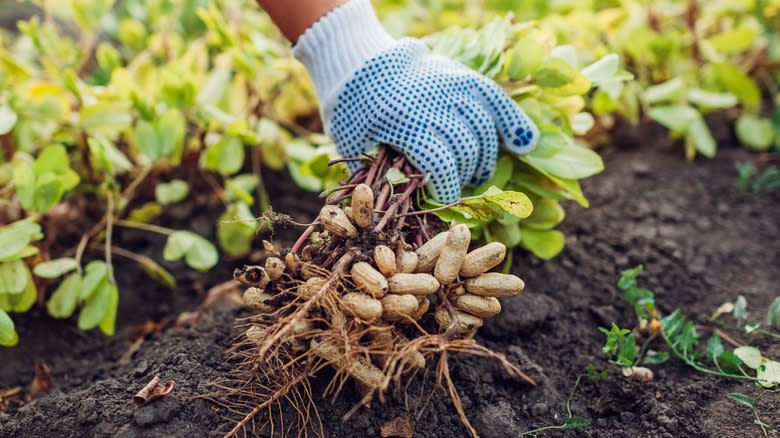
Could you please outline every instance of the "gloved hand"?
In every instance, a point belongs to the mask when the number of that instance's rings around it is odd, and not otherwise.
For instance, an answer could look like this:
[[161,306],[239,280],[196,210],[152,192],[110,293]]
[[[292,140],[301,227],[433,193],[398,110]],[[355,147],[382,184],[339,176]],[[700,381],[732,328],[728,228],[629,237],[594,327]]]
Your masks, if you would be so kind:
[[[292,53],[306,65],[315,85],[326,132],[334,138],[339,153],[346,158],[356,157],[382,142],[398,147],[419,171],[430,174],[429,193],[438,202],[447,204],[459,200],[462,185],[484,183],[493,175],[497,156],[499,131],[506,147],[513,152],[523,154],[533,149],[539,137],[537,128],[518,105],[491,80],[452,60],[431,54],[428,48],[418,40],[410,38],[395,40],[386,33],[378,22],[369,0],[352,0],[323,17],[303,34]],[[354,171],[360,165],[351,161],[349,170]]]

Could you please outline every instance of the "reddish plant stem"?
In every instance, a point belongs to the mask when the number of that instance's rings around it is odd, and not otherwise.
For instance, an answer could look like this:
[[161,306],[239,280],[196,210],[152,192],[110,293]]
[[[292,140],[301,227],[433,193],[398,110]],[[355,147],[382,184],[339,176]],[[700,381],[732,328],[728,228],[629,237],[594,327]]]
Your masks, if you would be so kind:
[[417,180],[411,180],[408,184],[406,189],[402,195],[398,200],[391,204],[380,221],[379,222],[374,229],[375,233],[381,231],[402,203],[408,200],[411,195],[418,186]]
[[398,220],[393,228],[395,230],[399,230],[404,227],[403,226],[406,218],[402,215],[408,212],[411,207],[411,201],[407,199],[403,204],[401,211],[401,216]]
[[316,219],[301,235],[295,243],[292,248],[290,252],[295,253],[301,248],[307,239],[311,234],[314,230],[316,225],[319,223],[319,219]]
[[386,152],[386,148],[382,147],[374,161],[376,165],[370,166],[369,170],[366,177],[365,183],[370,186],[371,186],[379,168],[382,164],[383,159],[384,160]]
[[379,210],[380,212],[383,208],[391,189],[391,184],[387,183],[383,185],[381,190],[376,198],[374,209],[375,211]]

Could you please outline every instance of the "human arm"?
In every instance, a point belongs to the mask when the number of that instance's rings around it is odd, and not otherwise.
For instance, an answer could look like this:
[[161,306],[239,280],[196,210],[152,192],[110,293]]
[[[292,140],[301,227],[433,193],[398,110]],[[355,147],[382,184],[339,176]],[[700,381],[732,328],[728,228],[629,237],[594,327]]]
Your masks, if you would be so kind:
[[305,30],[309,28],[322,17],[339,6],[350,0],[257,0],[258,4],[265,10],[287,39],[292,43],[296,43]]
[[[266,0],[258,0],[260,4],[273,3],[272,19],[286,21],[291,36],[298,39],[292,54],[304,63],[314,83],[326,132],[333,138],[340,155],[350,158],[359,156],[379,144],[389,144],[401,150],[418,170],[431,176],[427,188],[433,199],[445,204],[458,201],[462,187],[468,184],[479,185],[490,179],[495,169],[500,137],[511,152],[521,154],[533,150],[539,137],[538,129],[518,105],[493,81],[454,61],[434,54],[419,40],[411,38],[394,39],[384,30],[373,11],[370,0],[348,0],[318,18],[301,34],[295,35],[303,24],[334,4],[329,0],[313,1],[306,6],[320,12],[305,11]],[[301,19],[281,15],[301,13],[309,18]],[[351,171],[356,170],[358,163],[348,162]],[[291,0],[301,8],[303,2]]]

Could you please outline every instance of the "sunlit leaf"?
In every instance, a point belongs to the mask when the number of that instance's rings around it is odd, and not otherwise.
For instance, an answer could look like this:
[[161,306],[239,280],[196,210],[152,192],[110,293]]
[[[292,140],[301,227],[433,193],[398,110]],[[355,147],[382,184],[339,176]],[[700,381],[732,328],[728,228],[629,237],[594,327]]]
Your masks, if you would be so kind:
[[16,259],[0,263],[0,294],[18,294],[24,291],[24,289],[28,281],[28,269],[26,264],[20,259]]
[[158,202],[163,205],[173,204],[182,200],[185,199],[189,191],[189,186],[186,181],[176,179],[166,183],[160,183],[155,188],[155,197]]
[[521,238],[520,242],[520,246],[530,251],[536,256],[545,260],[550,259],[557,255],[563,249],[565,237],[560,231],[554,230],[537,230],[521,226],[520,231]]
[[0,135],[4,135],[11,131],[14,127],[18,119],[17,115],[10,106],[6,105],[0,105]]
[[108,278],[108,267],[106,263],[100,260],[94,260],[87,264],[84,270],[85,272],[81,285],[79,296],[79,300],[88,300],[103,282],[107,282]]
[[0,346],[8,346],[6,347],[15,346],[18,342],[18,335],[15,330],[15,326],[13,321],[7,313],[0,308]]
[[537,41],[530,37],[526,37],[519,40],[515,45],[511,53],[511,59],[507,68],[507,72],[511,78],[521,80],[535,73],[540,66],[545,55],[544,49]]
[[56,278],[66,273],[76,269],[78,265],[75,259],[71,257],[64,257],[40,263],[34,267],[33,272],[35,275],[43,278]]
[[752,149],[762,151],[766,150],[771,146],[774,135],[771,119],[761,118],[747,114],[743,114],[736,120],[735,129],[737,136],[742,144]]
[[108,299],[106,303],[106,310],[105,315],[98,325],[98,326],[103,333],[108,336],[113,336],[115,332],[115,323],[118,310],[119,294],[117,286],[112,284],[109,291]]
[[674,101],[681,97],[685,91],[685,84],[682,78],[677,77],[660,84],[648,87],[644,92],[643,96],[645,101],[650,104],[664,102]]
[[571,144],[563,147],[556,153],[550,157],[541,156],[533,151],[520,157],[520,159],[535,168],[561,178],[576,179],[585,178],[593,175],[603,170],[603,162],[598,154],[591,149]]
[[569,63],[559,58],[547,58],[542,63],[535,75],[535,82],[542,87],[553,88],[561,87],[574,82],[577,77],[578,73]]
[[703,107],[710,108],[730,108],[736,106],[738,102],[737,96],[732,93],[718,93],[695,88],[687,90],[687,98],[690,102]]
[[780,362],[770,360],[763,363],[758,370],[757,377],[761,385],[765,387],[771,387],[780,384]]
[[219,219],[219,223],[217,229],[217,236],[221,249],[229,255],[240,255],[247,254],[251,249],[251,243],[258,226],[258,221],[249,209],[248,205],[242,202],[231,203]]
[[112,298],[112,290],[117,287],[106,280],[100,283],[94,292],[86,301],[79,314],[77,325],[82,330],[89,330],[98,326],[108,313]]
[[0,228],[0,262],[8,261],[17,257],[27,246],[31,240],[38,240],[42,238],[41,229],[40,224],[27,220],[21,220],[4,227]]
[[528,217],[533,211],[534,207],[527,195],[521,192],[511,191],[500,191],[499,193],[491,194],[485,194],[485,200],[499,206],[505,211],[515,216],[522,218]]
[[733,352],[735,355],[745,363],[745,365],[753,369],[758,369],[761,364],[762,358],[760,351],[756,348],[751,346],[741,346],[734,349]]
[[79,274],[74,273],[64,279],[53,293],[48,302],[49,313],[56,318],[68,318],[74,313],[79,296],[79,292],[81,288],[82,278]]
[[619,65],[619,59],[618,55],[613,53],[614,54],[609,54],[603,57],[581,70],[581,73],[589,79],[591,83],[595,84],[612,77],[617,73]]

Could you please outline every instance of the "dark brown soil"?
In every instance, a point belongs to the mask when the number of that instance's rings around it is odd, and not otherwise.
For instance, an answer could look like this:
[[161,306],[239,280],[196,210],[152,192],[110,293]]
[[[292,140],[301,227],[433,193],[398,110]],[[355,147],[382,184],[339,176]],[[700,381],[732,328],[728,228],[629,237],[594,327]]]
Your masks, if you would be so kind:
[[[504,301],[504,312],[487,323],[476,339],[503,354],[540,383],[537,388],[509,378],[490,360],[456,357],[449,362],[466,412],[482,438],[515,437],[528,430],[563,423],[566,400],[578,375],[590,365],[610,372],[606,380],[583,380],[572,406],[573,414],[590,419],[593,425],[566,434],[573,436],[612,437],[762,437],[749,409],[727,400],[726,393],[758,394],[755,385],[704,375],[675,360],[652,367],[656,379],[643,385],[617,375],[601,352],[604,337],[596,328],[616,322],[622,327],[633,327],[634,314],[615,285],[621,270],[644,264],[641,285],[655,292],[660,311],[666,314],[679,307],[689,317],[712,313],[721,304],[742,295],[747,299],[750,319],[763,322],[767,307],[778,293],[780,281],[780,193],[760,196],[735,191],[735,162],[757,158],[743,150],[724,146],[715,159],[685,163],[677,146],[645,146],[602,149],[607,171],[583,183],[592,208],[567,205],[568,217],[561,228],[567,235],[567,249],[553,261],[542,261],[516,250],[513,272],[526,280],[527,288],[523,295]],[[130,347],[132,329],[146,321],[172,320],[178,313],[197,309],[209,287],[230,279],[231,269],[245,260],[225,260],[212,272],[202,275],[171,264],[181,284],[173,293],[157,286],[132,264],[120,259],[118,267],[121,296],[117,337],[107,338],[96,332],[79,333],[73,320],[55,321],[40,310],[14,316],[21,339],[19,347],[0,349],[0,391],[18,386],[28,391],[37,361],[49,366],[53,379],[52,390],[20,405],[21,395],[12,398],[5,413],[0,413],[0,437],[161,437],[220,436],[230,429],[227,410],[191,395],[214,392],[211,383],[226,377],[226,350],[238,333],[232,329],[235,318],[247,312],[231,306],[212,306],[195,328],[177,328],[169,323],[163,331],[149,336],[127,363],[119,360]],[[376,401],[370,410],[362,409],[345,423],[340,420],[360,398],[349,384],[334,404],[321,396],[329,376],[322,374],[312,383],[327,437],[377,437],[383,423],[400,416],[415,421],[415,437],[464,437],[468,435],[447,395],[440,388],[427,406],[424,402],[433,385],[432,376],[416,376],[406,392],[393,395],[383,406]],[[267,176],[276,209],[304,222],[321,206],[316,197],[290,189],[291,182],[280,175]],[[174,392],[138,409],[131,397],[155,375],[175,382]],[[159,259],[162,241],[136,233],[118,233],[118,241]],[[180,227],[196,226],[196,231],[209,230],[215,216],[194,212],[171,211],[169,220]],[[780,344],[769,338],[728,331],[737,342],[758,346],[770,358],[780,359]],[[768,394],[757,407],[763,421],[780,428],[780,394]],[[698,331],[708,337],[712,328],[703,324]],[[540,436],[560,436],[563,432],[543,432]],[[661,138],[665,133],[653,131],[650,138]]]

